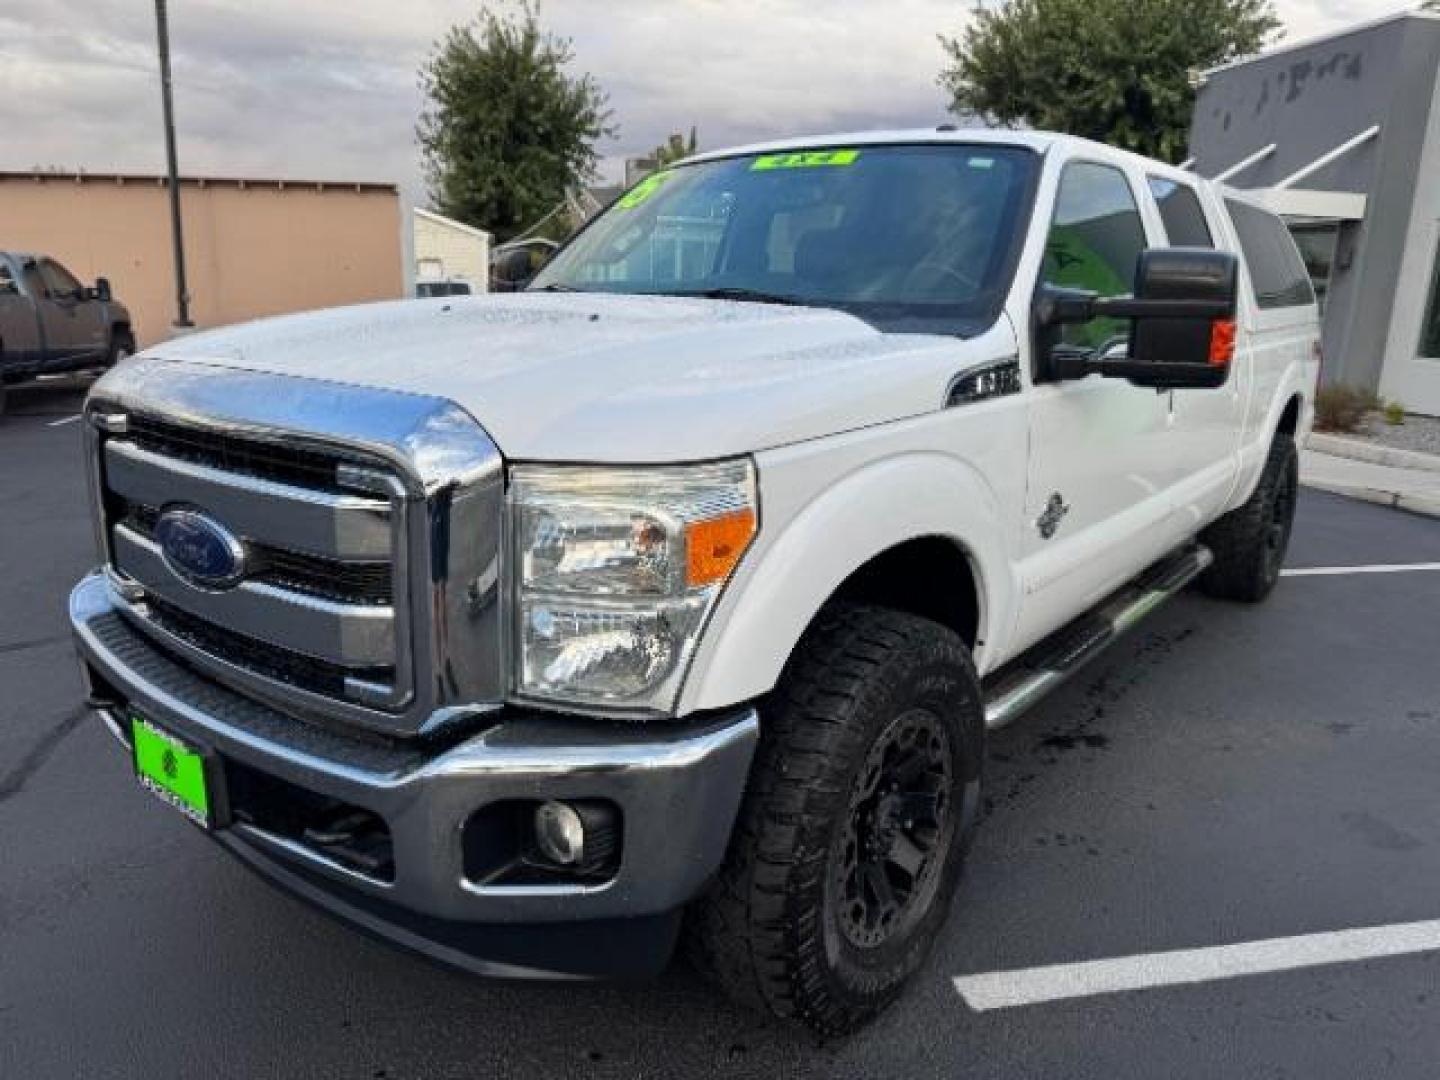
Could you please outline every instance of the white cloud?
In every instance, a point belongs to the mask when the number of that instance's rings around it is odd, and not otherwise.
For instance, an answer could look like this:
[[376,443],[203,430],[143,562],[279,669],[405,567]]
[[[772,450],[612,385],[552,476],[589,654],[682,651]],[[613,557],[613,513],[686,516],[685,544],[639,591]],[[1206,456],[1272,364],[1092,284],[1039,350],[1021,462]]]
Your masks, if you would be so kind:
[[[703,146],[717,146],[801,132],[933,124],[944,118],[944,98],[934,81],[944,58],[935,35],[959,31],[971,6],[966,0],[544,0],[541,19],[553,30],[573,39],[577,70],[590,71],[609,94],[620,132],[600,148],[612,177],[623,157],[645,152],[672,131],[698,125]],[[396,181],[417,196],[422,188],[412,129],[421,104],[415,73],[435,40],[478,9],[473,0],[189,0],[171,6],[171,31],[182,170],[199,173]],[[52,164],[96,170],[159,171],[163,165],[152,6],[132,0],[42,0],[0,12],[0,168]],[[1414,5],[1400,0],[1277,0],[1289,38],[1304,37]]]

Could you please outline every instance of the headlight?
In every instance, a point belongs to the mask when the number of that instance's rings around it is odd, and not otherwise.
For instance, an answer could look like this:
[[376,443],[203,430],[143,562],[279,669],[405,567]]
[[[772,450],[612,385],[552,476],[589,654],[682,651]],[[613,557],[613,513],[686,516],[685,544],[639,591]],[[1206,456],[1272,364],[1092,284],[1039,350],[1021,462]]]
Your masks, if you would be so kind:
[[669,712],[701,628],[723,586],[754,537],[758,521],[753,465],[748,460],[691,467],[516,466],[511,472],[509,493],[516,610],[516,689],[521,697],[645,712]]

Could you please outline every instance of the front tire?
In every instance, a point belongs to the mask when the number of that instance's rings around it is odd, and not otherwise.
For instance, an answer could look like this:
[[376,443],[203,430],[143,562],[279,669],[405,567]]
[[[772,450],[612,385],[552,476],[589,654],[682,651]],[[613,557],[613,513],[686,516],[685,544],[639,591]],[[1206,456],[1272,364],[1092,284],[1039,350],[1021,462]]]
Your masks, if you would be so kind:
[[135,341],[130,332],[122,329],[117,329],[112,333],[111,344],[104,365],[105,370],[112,369],[132,356],[135,351]]
[[803,641],[762,714],[762,737],[727,859],[715,883],[689,914],[688,945],[698,967],[740,1003],[802,1022],[825,1036],[853,1031],[886,1006],[925,960],[947,916],[978,813],[985,723],[979,685],[968,648],[956,633],[926,619],[878,608],[845,605],[825,612]]
[[1252,603],[1265,599],[1277,583],[1288,546],[1298,494],[1298,455],[1294,439],[1280,432],[1273,442],[1258,486],[1245,504],[1223,516],[1201,533],[1201,541],[1213,552],[1214,562],[1199,579],[1201,590],[1214,597]]

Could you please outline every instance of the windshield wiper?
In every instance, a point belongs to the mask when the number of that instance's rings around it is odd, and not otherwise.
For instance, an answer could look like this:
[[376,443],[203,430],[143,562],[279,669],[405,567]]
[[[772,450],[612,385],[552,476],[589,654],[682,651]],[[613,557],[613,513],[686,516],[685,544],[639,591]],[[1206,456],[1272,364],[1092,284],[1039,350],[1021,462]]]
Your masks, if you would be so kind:
[[678,297],[713,299],[764,303],[787,306],[818,306],[816,302],[793,296],[740,287],[718,287],[702,290],[667,292],[663,294]]

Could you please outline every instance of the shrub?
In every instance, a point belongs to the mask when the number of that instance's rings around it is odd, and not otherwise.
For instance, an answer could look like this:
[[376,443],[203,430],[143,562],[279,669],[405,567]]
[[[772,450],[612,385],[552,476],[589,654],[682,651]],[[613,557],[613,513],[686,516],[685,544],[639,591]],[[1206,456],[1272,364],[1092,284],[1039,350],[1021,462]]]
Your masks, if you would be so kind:
[[1376,406],[1374,393],[1351,386],[1336,384],[1321,388],[1317,394],[1315,405],[1315,425],[1320,430],[1334,432],[1354,432],[1367,412]]
[[1405,422],[1405,410],[1403,404],[1397,401],[1389,401],[1384,406],[1383,410],[1385,422],[1391,426],[1402,426]]

